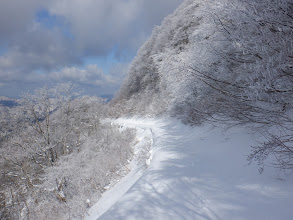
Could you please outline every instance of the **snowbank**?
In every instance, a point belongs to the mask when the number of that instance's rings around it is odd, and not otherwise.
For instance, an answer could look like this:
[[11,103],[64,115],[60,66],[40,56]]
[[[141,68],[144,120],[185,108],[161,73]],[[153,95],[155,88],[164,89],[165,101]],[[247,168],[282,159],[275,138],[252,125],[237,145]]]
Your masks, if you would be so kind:
[[166,119],[162,120],[146,119],[135,119],[120,119],[115,121],[123,126],[134,127],[153,132],[145,134],[153,141],[152,159],[147,169],[133,166],[132,171],[110,190],[106,192],[98,204],[91,209],[90,216],[86,220],[97,219],[197,219],[212,219],[216,220],[223,219],[243,220],[276,219],[288,220],[292,219],[293,189],[292,185],[293,177],[289,175],[285,182],[279,179],[280,175],[267,166],[264,173],[259,175],[256,163],[248,166],[246,158],[250,150],[250,146],[255,144],[258,139],[257,134],[252,134],[243,128],[232,128],[223,132],[223,128],[209,126],[199,127],[184,126],[178,121]]

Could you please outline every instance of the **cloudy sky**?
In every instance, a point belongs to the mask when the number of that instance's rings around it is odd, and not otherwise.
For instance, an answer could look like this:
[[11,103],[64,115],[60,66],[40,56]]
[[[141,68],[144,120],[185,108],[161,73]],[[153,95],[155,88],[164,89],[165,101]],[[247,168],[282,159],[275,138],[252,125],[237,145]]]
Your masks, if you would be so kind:
[[165,16],[173,12],[183,0],[0,0],[0,95],[13,97],[17,96],[23,91],[31,91],[35,88],[45,85],[71,81],[84,90],[86,94],[95,95],[112,94],[118,89],[126,73],[129,64],[144,41],[149,37],[154,26],[160,25]]

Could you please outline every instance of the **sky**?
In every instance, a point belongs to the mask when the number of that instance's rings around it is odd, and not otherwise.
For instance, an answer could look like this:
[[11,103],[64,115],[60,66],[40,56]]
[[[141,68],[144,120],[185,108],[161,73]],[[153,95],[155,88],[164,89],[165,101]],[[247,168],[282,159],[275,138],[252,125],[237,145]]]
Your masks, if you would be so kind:
[[164,18],[175,10],[183,0],[0,0],[0,96],[17,97],[23,92],[31,92],[36,88],[46,85],[54,85],[58,83],[70,81],[75,84],[88,95],[99,95],[114,94],[119,88],[127,72],[130,63],[136,54],[139,48],[149,37],[154,26],[160,25]]

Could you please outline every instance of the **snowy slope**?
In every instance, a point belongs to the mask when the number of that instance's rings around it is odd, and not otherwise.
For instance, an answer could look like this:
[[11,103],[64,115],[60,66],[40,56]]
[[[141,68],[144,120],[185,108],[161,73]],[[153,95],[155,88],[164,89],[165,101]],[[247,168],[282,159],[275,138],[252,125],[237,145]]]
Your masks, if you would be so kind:
[[99,219],[207,219],[216,220],[222,219],[227,220],[247,219],[251,220],[270,219],[293,220],[293,197],[292,176],[287,177],[286,181],[279,180],[276,171],[267,167],[262,175],[258,174],[257,165],[247,165],[246,156],[250,150],[249,146],[255,144],[257,135],[253,135],[241,128],[233,128],[224,132],[222,128],[214,128],[210,126],[200,127],[191,127],[183,125],[178,121],[167,119],[156,120],[152,119],[120,119],[115,122],[128,127],[135,127],[149,132],[144,133],[153,140],[152,159],[147,169],[136,167],[116,185],[105,193],[100,202],[91,209],[88,220]]

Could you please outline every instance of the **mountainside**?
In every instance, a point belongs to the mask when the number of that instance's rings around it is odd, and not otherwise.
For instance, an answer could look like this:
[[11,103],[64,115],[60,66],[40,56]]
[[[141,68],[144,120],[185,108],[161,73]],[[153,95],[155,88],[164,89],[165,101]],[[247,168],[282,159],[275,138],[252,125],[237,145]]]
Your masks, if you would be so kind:
[[243,0],[223,0],[217,1],[185,0],[173,14],[165,18],[161,26],[155,28],[150,38],[140,49],[132,64],[128,75],[121,89],[112,102],[117,105],[119,110],[127,114],[150,115],[166,114],[179,118],[185,123],[196,125],[209,121],[219,121],[227,123],[251,125],[261,128],[266,141],[257,146],[253,147],[249,160],[256,160],[262,166],[269,155],[273,155],[275,159],[274,167],[292,170],[293,166],[293,52],[293,4],[291,0],[261,0],[257,1]]
[[[114,99],[114,102],[124,103],[126,101],[130,111],[137,113],[162,113],[168,108],[176,91],[170,92],[172,87],[180,88],[179,81],[169,82],[168,77],[172,76],[172,73],[165,70],[161,67],[169,62],[168,59],[176,55],[186,56],[190,47],[190,37],[194,30],[200,25],[201,17],[200,15],[194,17],[195,12],[198,12],[199,5],[190,0],[182,4],[173,14],[166,17],[160,27],[155,27],[150,38],[140,49],[137,55],[133,61],[127,78],[124,83],[121,89]],[[179,65],[178,60],[176,63],[176,56],[173,59],[174,64]],[[181,74],[177,74],[173,77],[179,78]]]
[[[293,71],[292,66],[293,58],[292,41],[293,3],[288,0],[261,0],[256,2],[244,0],[224,0],[216,1],[186,0],[173,14],[165,18],[160,27],[155,27],[151,37],[140,49],[132,64],[128,75],[121,89],[114,99],[114,103],[119,103],[129,107],[125,112],[146,113],[161,113],[167,111],[172,115],[179,116],[187,122],[196,123],[215,114],[245,122],[258,121],[262,123],[267,123],[263,113],[273,109],[279,112],[292,111],[292,89]],[[270,116],[275,118],[275,111]]]
[[[293,214],[289,204],[292,200],[292,175],[293,163],[293,65],[293,2],[288,0],[261,0],[257,1],[245,0],[186,0],[175,12],[164,20],[161,26],[155,28],[149,40],[142,46],[132,64],[127,77],[121,89],[111,103],[123,115],[134,115],[134,118],[119,118],[112,122],[117,123],[122,127],[129,127],[147,131],[151,136],[151,146],[146,163],[145,172],[135,168],[115,186],[105,193],[100,200],[89,212],[88,220],[101,219],[239,219],[291,219]],[[198,126],[186,126],[168,116],[180,118],[184,123]],[[159,115],[159,117],[136,117],[138,115]],[[247,125],[243,127],[236,126],[227,129],[227,125]],[[206,122],[213,122],[214,127]],[[138,143],[143,139],[139,136]]]

